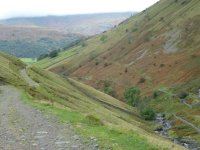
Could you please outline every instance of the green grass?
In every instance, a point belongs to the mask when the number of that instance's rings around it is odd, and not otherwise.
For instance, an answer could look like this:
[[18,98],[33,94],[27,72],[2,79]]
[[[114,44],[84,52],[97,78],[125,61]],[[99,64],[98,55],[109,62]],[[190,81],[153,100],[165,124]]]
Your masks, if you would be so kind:
[[154,150],[159,149],[154,146],[150,145],[147,140],[143,138],[139,135],[131,131],[127,132],[122,131],[102,125],[96,125],[96,122],[93,121],[82,114],[78,112],[72,111],[65,109],[57,108],[48,104],[43,104],[35,102],[33,98],[28,95],[24,90],[22,93],[22,97],[25,103],[29,104],[30,105],[47,113],[50,113],[59,117],[60,121],[63,122],[71,123],[79,134],[83,137],[86,142],[88,141],[90,137],[94,137],[98,139],[98,144],[100,144],[100,148],[107,149],[105,148],[110,148],[118,150],[127,150],[131,149],[140,150]]
[[4,53],[0,53],[0,77],[1,81],[17,86],[26,85],[26,84],[21,77],[19,71],[19,69],[26,67],[25,66],[20,60],[16,58],[11,56]]
[[51,67],[53,66],[60,65],[60,62],[64,63],[65,61],[69,59],[73,56],[78,54],[78,49],[75,49],[73,50],[60,52],[58,56],[54,58],[52,58],[48,57],[41,60],[35,63],[35,65],[41,68],[42,68],[46,69]]
[[[129,141],[124,137],[129,136],[131,137],[129,142],[133,140],[133,139],[137,140],[148,141],[139,146],[136,142],[134,144],[139,147],[136,149],[144,149],[144,145],[152,145],[147,147],[147,149],[153,145],[159,149],[170,149],[174,145],[178,149],[182,148],[164,139],[159,137],[154,134],[150,128],[148,123],[140,118],[136,109],[114,98],[94,89],[94,88],[88,86],[72,79],[66,80],[53,73],[34,67],[28,69],[28,73],[31,78],[40,84],[40,87],[28,91],[34,96],[37,102],[43,103],[47,103],[50,110],[60,116],[61,116],[61,120],[65,119],[74,124],[80,134],[83,134],[83,137],[89,137],[94,136],[98,138],[101,146],[104,147],[109,145],[110,146],[113,141],[109,139],[112,139],[116,133],[109,132],[107,131],[111,129],[118,132],[122,133],[122,137],[117,140],[118,145],[114,149],[129,149],[132,143],[126,143]],[[66,112],[66,113],[59,110],[54,111],[54,107],[48,105],[59,106],[57,108],[64,107]],[[70,117],[71,112],[74,117]],[[63,115],[67,113],[67,116]],[[95,131],[93,134],[93,130]],[[124,145],[128,145],[127,147]]]
[[[38,102],[39,107],[44,110],[52,113],[59,116],[60,119],[65,122],[71,122],[77,130],[82,136],[87,138],[93,136],[99,139],[99,143],[103,148],[111,146],[114,149],[130,149],[133,145],[136,146],[132,149],[153,149],[157,148],[160,149],[167,148],[171,147],[172,143],[166,140],[160,139],[150,131],[150,129],[143,120],[139,118],[136,110],[128,105],[113,98],[88,86],[78,82],[71,79],[67,80],[63,79],[56,75],[50,72],[33,67],[34,68],[29,68],[28,72],[29,76],[39,83],[40,83],[40,87],[33,89],[28,89],[29,93],[35,97],[32,101]],[[115,137],[117,134],[121,135],[119,137]],[[125,138],[129,136],[129,140]],[[113,141],[111,139],[117,139]]]
[[20,58],[20,60],[27,64],[32,64],[37,62],[37,59],[35,58]]

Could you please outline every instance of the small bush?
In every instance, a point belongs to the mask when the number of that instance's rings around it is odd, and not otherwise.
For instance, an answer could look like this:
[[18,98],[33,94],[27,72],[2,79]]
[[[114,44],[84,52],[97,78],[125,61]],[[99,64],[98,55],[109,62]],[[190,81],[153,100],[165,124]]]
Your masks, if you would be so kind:
[[143,77],[141,77],[138,83],[145,83],[146,79]]
[[160,91],[154,91],[153,94],[153,98],[157,98],[161,93]]
[[114,90],[111,86],[107,87],[104,87],[104,92],[109,95],[114,97],[116,94]]
[[139,29],[135,28],[131,30],[133,31],[131,32],[135,32],[138,31],[138,30]]
[[87,43],[83,42],[81,44],[82,47],[86,47],[87,45]]
[[140,90],[136,87],[132,87],[127,89],[126,89],[124,93],[124,97],[126,101],[129,105],[136,106],[138,105],[140,98]]
[[124,72],[127,73],[128,72],[128,68],[125,68]]
[[193,59],[198,57],[198,55],[194,54],[193,55],[192,53],[191,58],[193,58]]
[[107,67],[108,65],[108,63],[104,63],[104,67]]
[[145,37],[144,40],[145,42],[149,42],[150,41],[150,37]]
[[103,122],[99,119],[92,115],[87,115],[86,117],[87,123],[89,123],[91,125],[103,126]]
[[99,63],[98,60],[95,64],[96,66],[100,64]]
[[184,91],[181,91],[178,95],[179,98],[181,99],[185,99],[188,95],[188,93]]
[[140,111],[142,112],[140,112],[142,117],[146,120],[154,120],[155,116],[155,113],[153,109],[149,108],[145,108]]
[[164,17],[161,17],[159,21],[164,21]]
[[164,67],[166,65],[164,64],[160,64],[160,67]]
[[104,92],[105,93],[109,95],[114,97],[116,94],[116,93],[111,85],[108,81],[105,81],[104,86],[104,90],[103,88]]
[[107,35],[103,35],[100,39],[100,41],[105,42],[108,36]]

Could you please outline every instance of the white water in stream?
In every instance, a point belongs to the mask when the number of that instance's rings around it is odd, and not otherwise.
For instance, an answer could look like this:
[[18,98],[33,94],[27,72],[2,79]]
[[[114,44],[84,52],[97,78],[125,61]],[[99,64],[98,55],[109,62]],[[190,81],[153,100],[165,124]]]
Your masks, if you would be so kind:
[[188,149],[191,150],[200,150],[200,147],[198,147],[195,141],[190,139],[178,138],[174,138],[169,135],[168,132],[172,127],[172,125],[170,121],[166,119],[164,115],[160,114],[157,114],[156,117],[155,121],[161,125],[162,127],[155,130],[155,132],[161,135],[166,138],[168,138],[173,141],[173,142],[183,146]]

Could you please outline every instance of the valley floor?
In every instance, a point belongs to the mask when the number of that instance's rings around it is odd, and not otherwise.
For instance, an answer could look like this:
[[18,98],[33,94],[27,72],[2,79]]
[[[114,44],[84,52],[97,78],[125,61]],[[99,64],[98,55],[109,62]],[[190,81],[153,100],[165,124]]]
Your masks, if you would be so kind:
[[24,149],[31,150],[44,150],[46,149],[51,150],[60,149],[58,150],[64,149],[74,150],[87,149],[85,150],[96,149],[92,147],[92,146],[82,142],[82,141],[78,135],[76,135],[72,128],[70,124],[61,124],[55,116],[44,114],[40,111],[25,104],[21,100],[20,91],[14,87],[8,86],[0,86],[0,92],[1,90],[0,97],[0,150],[20,150]]

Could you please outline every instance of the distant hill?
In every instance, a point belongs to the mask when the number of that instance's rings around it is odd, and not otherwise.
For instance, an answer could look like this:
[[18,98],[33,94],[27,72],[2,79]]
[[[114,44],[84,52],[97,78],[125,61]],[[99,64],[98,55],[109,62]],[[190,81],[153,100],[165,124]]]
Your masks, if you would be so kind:
[[45,54],[53,50],[62,49],[60,48],[68,47],[79,41],[88,36],[94,35],[108,30],[119,24],[121,22],[129,17],[132,13],[129,12],[125,13],[115,13],[95,14],[79,15],[57,16],[40,17],[20,18],[13,18],[5,20],[0,20],[0,50],[14,55],[18,57],[26,57],[33,58],[38,57],[42,54]]
[[6,19],[8,20],[0,20],[0,24],[8,25],[27,26],[31,26],[44,27],[59,30],[64,31],[68,33],[76,33],[86,35],[93,35],[106,31],[110,29],[121,22],[129,17],[135,13],[131,12],[126,12],[124,13],[110,13],[90,14],[77,15],[57,16],[37,17],[16,18]]
[[79,41],[84,38],[84,36],[77,34],[69,34],[59,31],[46,28],[32,27],[22,27],[16,26],[0,25],[0,50],[9,53],[18,57],[24,57],[35,58],[41,55],[42,54],[47,53],[53,50],[55,50],[66,47],[73,43],[74,42]]

